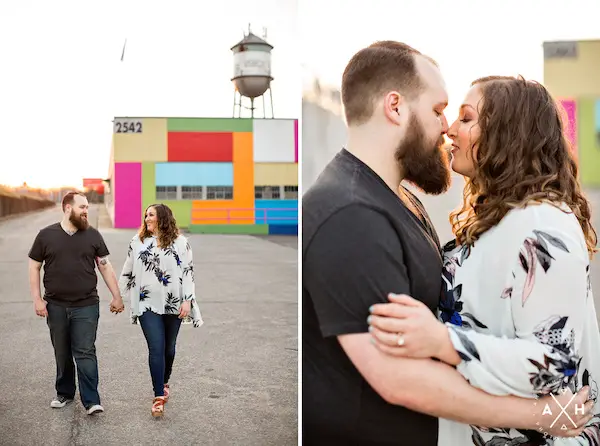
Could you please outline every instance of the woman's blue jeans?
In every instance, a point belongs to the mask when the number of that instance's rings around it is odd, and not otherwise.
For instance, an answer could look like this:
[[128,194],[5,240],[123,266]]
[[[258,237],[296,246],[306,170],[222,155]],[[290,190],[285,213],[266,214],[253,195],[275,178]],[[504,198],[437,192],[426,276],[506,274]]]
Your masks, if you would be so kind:
[[171,373],[176,351],[176,341],[182,320],[176,315],[161,315],[154,313],[147,309],[139,318],[140,324],[148,345],[149,353],[149,365],[155,397],[160,396],[164,396],[164,384],[168,383]]

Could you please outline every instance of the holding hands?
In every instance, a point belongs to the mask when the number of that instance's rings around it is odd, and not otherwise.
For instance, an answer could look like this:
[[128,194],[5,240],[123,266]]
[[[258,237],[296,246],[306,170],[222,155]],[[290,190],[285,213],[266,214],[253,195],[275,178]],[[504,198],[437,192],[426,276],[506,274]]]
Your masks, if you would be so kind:
[[183,319],[189,316],[191,311],[191,301],[183,301],[181,305],[179,315],[179,319]]
[[110,303],[109,308],[112,313],[116,314],[120,313],[124,311],[124,305],[123,300],[121,296],[113,296],[113,297]]
[[34,309],[37,316],[42,317],[47,317],[48,315],[47,309],[47,305],[46,301],[41,298],[38,298],[34,300]]

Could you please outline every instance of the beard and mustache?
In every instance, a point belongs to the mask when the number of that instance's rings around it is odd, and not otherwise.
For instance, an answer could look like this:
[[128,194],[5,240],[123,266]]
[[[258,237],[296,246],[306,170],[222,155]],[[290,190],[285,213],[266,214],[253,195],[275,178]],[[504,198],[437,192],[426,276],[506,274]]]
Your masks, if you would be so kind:
[[87,219],[87,214],[84,218],[84,214],[82,214],[78,216],[73,212],[72,211],[69,217],[69,220],[73,225],[75,227],[79,230],[83,231],[89,228],[89,223]]
[[414,111],[411,115],[406,136],[396,149],[395,158],[401,164],[404,175],[404,179],[410,182],[427,194],[438,195],[447,191],[451,183],[451,174],[449,164],[449,155],[443,147],[444,139],[442,135],[434,144],[426,138],[423,124],[418,119]]

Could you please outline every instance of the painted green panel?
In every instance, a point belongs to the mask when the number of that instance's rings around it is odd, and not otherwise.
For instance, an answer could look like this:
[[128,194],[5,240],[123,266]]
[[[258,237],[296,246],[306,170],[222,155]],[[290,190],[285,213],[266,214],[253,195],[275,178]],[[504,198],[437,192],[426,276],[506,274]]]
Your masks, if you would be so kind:
[[595,120],[595,98],[582,98],[578,100],[578,141],[579,163],[581,183],[585,186],[600,186],[600,148],[596,137]]
[[151,204],[156,202],[155,172],[155,162],[142,162],[142,209],[140,215],[144,215],[146,208]]
[[196,131],[203,132],[252,132],[253,128],[253,120],[246,118],[169,118],[168,121],[167,128],[169,132],[181,131],[190,132]]
[[190,226],[192,209],[192,200],[162,200],[161,203],[167,205],[172,211],[176,220],[177,224],[180,228],[187,228]]
[[263,235],[268,235],[268,225],[263,224],[257,225],[244,225],[230,224],[228,225],[190,225],[188,229],[190,233],[217,234],[222,234]]

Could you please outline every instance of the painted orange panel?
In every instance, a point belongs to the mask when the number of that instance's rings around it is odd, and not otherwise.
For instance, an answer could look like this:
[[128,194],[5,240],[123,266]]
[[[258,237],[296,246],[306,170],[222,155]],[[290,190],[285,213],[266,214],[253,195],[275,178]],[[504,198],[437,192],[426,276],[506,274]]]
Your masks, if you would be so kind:
[[233,158],[233,139],[231,133],[197,132],[168,132],[168,160],[171,162],[231,162]]
[[192,202],[192,224],[255,224],[254,213],[254,203],[247,203],[234,200],[230,200],[216,201],[218,200],[200,201],[197,200]]
[[254,177],[253,144],[252,132],[235,132],[233,136],[233,156],[234,196],[233,200],[214,201],[198,200],[193,201],[192,208],[192,224],[255,224],[254,197]]
[[254,204],[254,171],[253,148],[253,138],[252,133],[234,133],[233,137],[234,147],[233,159],[234,171],[234,199],[249,203]]

